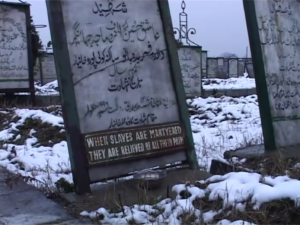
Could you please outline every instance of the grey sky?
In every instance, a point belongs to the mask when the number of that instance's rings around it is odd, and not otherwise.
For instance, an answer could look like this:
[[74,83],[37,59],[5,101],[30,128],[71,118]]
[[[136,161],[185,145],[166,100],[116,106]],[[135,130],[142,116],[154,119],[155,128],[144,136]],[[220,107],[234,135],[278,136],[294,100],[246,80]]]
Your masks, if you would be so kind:
[[[246,46],[249,46],[246,26],[243,7],[242,0],[186,0],[186,11],[188,14],[189,28],[194,27],[197,31],[196,35],[190,37],[193,41],[202,46],[204,50],[207,50],[209,57],[214,57],[226,52],[236,53],[240,57],[244,57],[246,53]],[[40,37],[45,45],[50,39],[50,33],[48,23],[47,12],[45,2],[44,0],[27,0],[27,2],[31,4],[31,11],[35,24],[43,24],[47,25],[47,28],[39,29]],[[181,0],[169,0],[170,8],[174,27],[179,27],[179,14],[181,11]],[[17,2],[17,0],[9,0],[12,1]]]

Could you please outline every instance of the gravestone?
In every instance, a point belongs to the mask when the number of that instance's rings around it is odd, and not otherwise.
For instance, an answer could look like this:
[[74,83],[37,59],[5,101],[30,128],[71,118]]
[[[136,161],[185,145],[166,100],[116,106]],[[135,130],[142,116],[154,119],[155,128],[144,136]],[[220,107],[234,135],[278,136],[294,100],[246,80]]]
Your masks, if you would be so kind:
[[238,77],[238,59],[229,59],[228,63],[229,65],[228,64],[229,77],[234,77],[234,78]]
[[240,77],[244,76],[245,70],[245,59],[239,59],[238,64],[238,77]]
[[300,123],[300,81],[299,77],[300,65],[300,58],[299,35],[300,27],[298,23],[300,20],[300,1],[276,0],[244,0],[244,6],[248,31],[254,70],[256,82],[256,89],[258,97],[264,140],[265,150],[274,150],[282,147],[295,146],[300,145],[300,135],[299,131]]
[[177,51],[177,44],[174,38],[168,2],[167,0],[147,1],[138,1],[104,0],[98,1],[46,0],[59,85],[61,90],[62,102],[66,130],[69,137],[68,143],[74,183],[78,194],[90,193],[90,184],[122,176],[132,172],[178,162],[187,163],[191,169],[198,168],[182,80]]
[[208,78],[207,77],[207,60],[208,52],[203,50],[202,49],[201,59],[202,65],[201,63],[202,67],[202,77]]
[[224,59],[225,60],[223,57],[219,57],[218,59],[217,57],[217,66],[218,66],[216,70],[216,77],[223,79],[229,78],[228,77],[228,68],[225,67]]
[[57,78],[55,66],[54,57],[53,53],[46,53],[43,57],[39,59],[40,63],[40,68],[43,69],[39,71],[40,73],[41,84],[43,85],[52,81],[57,80]]
[[34,86],[32,62],[31,39],[31,34],[29,29],[30,25],[30,14],[29,10],[30,6],[29,4],[0,2],[1,42],[0,43],[0,92],[3,93],[30,92],[33,100],[34,100]]
[[252,63],[246,63],[246,71],[248,75],[249,78],[254,78],[254,74],[253,65]]
[[179,47],[178,48],[178,53],[181,70],[182,77],[184,89],[186,94],[186,97],[189,98],[200,97],[202,93],[202,76],[201,71],[202,73],[201,64],[201,47],[195,46],[181,46]]
[[207,58],[207,78],[217,78],[218,62],[219,61],[215,58]]

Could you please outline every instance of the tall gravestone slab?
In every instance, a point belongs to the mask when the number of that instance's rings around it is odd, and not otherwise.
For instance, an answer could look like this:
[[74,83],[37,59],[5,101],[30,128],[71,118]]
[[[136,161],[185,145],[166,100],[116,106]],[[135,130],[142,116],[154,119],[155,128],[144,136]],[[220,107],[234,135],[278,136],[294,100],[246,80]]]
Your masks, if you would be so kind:
[[53,46],[53,50],[61,92],[64,117],[68,138],[69,150],[76,193],[81,194],[90,191],[89,184],[103,180],[118,177],[136,171],[177,162],[188,162],[190,168],[198,168],[187,108],[177,52],[177,45],[173,35],[173,29],[167,0],[141,1],[102,0],[94,1],[46,0]]
[[218,64],[218,60],[215,58],[209,58],[208,56],[207,61],[207,78],[217,78]]
[[237,76],[238,78],[238,59],[229,59],[228,62],[228,69],[230,79],[232,77],[236,78]]
[[208,52],[203,50],[202,49],[201,57],[202,73],[202,77],[208,78],[207,77],[207,62]]
[[54,57],[53,53],[46,53],[43,57],[39,59],[40,67],[41,70],[39,71],[40,73],[41,84],[43,85],[52,81],[57,80],[56,70],[55,66]]
[[182,76],[183,84],[186,95],[187,98],[200,97],[202,93],[202,79],[201,58],[201,47],[195,46],[180,46],[178,49],[178,53]]
[[0,92],[4,93],[25,92],[31,92],[34,96],[34,86],[32,62],[31,40],[30,27],[30,4],[16,3],[0,2],[0,74]]
[[266,150],[273,150],[279,147],[291,146],[300,144],[300,134],[299,130],[300,124],[300,79],[299,75],[300,67],[300,48],[299,41],[300,27],[299,23],[300,19],[300,1],[279,0],[244,0],[244,6],[251,50],[258,97],[264,138],[264,142]]

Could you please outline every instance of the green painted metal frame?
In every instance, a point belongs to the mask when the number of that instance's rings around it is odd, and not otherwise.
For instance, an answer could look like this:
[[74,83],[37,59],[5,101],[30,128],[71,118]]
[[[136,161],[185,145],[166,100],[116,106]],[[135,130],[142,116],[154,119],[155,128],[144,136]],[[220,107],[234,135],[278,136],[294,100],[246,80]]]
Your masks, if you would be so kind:
[[268,95],[266,79],[265,71],[259,32],[254,0],[243,0],[246,22],[247,26],[250,45],[254,71],[256,87],[258,98],[261,120],[262,128],[264,139],[264,145],[266,151],[271,151],[276,150],[276,145],[272,118],[269,98]]
[[[81,138],[81,134],[78,113],[77,109],[70,62],[69,57],[65,32],[65,27],[63,23],[62,4],[61,6],[63,0],[46,0],[50,28],[53,45],[53,49],[60,91],[65,124],[67,133],[67,138],[73,177],[75,188],[75,192],[80,195],[90,192],[90,182],[88,172],[88,160],[84,148],[84,144]],[[184,123],[187,135],[189,147],[186,151],[188,164],[191,169],[198,169],[199,167],[195,150],[188,111],[179,63],[176,42],[173,33],[173,29],[169,7],[168,0],[157,0],[161,16],[164,29],[165,39],[167,46],[170,63],[170,70],[178,104],[178,107],[180,115],[180,121]]]

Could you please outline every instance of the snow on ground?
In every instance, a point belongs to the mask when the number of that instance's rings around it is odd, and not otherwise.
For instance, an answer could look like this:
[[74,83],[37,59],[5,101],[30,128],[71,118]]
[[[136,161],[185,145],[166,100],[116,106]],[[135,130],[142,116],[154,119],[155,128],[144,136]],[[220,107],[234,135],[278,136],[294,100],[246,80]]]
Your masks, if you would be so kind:
[[36,90],[36,94],[39,95],[59,95],[58,88],[58,84],[57,80],[50,82],[42,86],[38,85],[35,85]]
[[263,142],[262,138],[262,134],[258,104],[256,95],[252,95],[250,96],[237,98],[227,97],[216,98],[210,97],[205,99],[201,98],[197,98],[193,100],[187,100],[190,109],[190,113],[193,114],[190,118],[194,139],[196,151],[198,155],[198,159],[201,166],[205,168],[210,168],[210,163],[213,158],[223,160],[223,153],[228,150],[232,150],[243,147],[256,144],[260,144]]
[[[39,178],[43,179],[49,177],[55,182],[60,178],[63,177],[71,181],[71,174],[66,172],[70,172],[70,167],[61,110],[59,106],[53,106],[42,110],[18,109],[13,109],[0,111],[0,118],[7,120],[0,129],[0,166],[8,167],[9,170],[18,172],[22,174],[34,175]],[[197,153],[200,166],[205,169],[209,169],[211,160],[214,158],[222,159],[224,151],[230,150],[246,146],[250,144],[257,144],[262,142],[262,134],[260,126],[259,110],[257,104],[257,97],[254,95],[252,96],[237,98],[227,97],[215,98],[211,97],[206,99],[198,98],[187,102],[192,113],[191,120],[191,125],[194,137],[195,147]],[[46,172],[39,168],[49,168]],[[16,150],[16,154],[12,153]]]
[[231,89],[251,89],[256,87],[255,80],[254,78],[239,77],[239,78],[218,79],[217,78],[211,79],[202,79],[202,83],[204,91],[205,90],[210,90],[214,89],[218,90]]
[[[0,110],[0,117],[3,122],[0,128],[0,165],[15,173],[35,178],[48,185],[53,184],[61,178],[63,178],[72,183],[69,159],[61,110],[60,106],[53,106],[42,109],[6,109]],[[223,152],[247,145],[261,143],[262,139],[259,114],[256,95],[238,98],[226,97],[217,98],[211,97],[206,99],[198,98],[187,101],[191,115],[190,120],[200,166],[204,168],[209,169],[211,159],[216,158],[222,159]],[[111,213],[107,210],[101,208],[96,212],[83,212],[82,215],[93,217],[102,213],[107,224],[128,224],[130,219],[143,222],[151,220],[155,224],[162,224],[163,219],[168,224],[182,224],[181,217],[186,211],[192,209],[195,215],[202,215],[204,222],[212,221],[214,215],[220,214],[226,208],[215,211],[211,209],[204,211],[194,208],[191,202],[198,198],[203,198],[209,194],[209,199],[213,201],[213,196],[219,194],[222,199],[222,191],[218,191],[218,186],[224,189],[225,184],[234,185],[234,193],[242,193],[244,188],[250,196],[256,196],[257,200],[262,191],[256,195],[253,191],[259,191],[259,187],[270,191],[266,185],[258,184],[258,175],[247,175],[245,172],[243,180],[241,175],[213,176],[217,183],[208,185],[205,189],[193,186],[187,188],[193,195],[187,199],[180,199],[179,195],[175,200],[166,199],[153,206],[142,206],[124,207],[124,213]],[[270,199],[275,195],[281,186],[268,178],[269,183],[274,184],[273,195],[269,192]],[[216,224],[248,224],[241,221],[232,222],[223,219]],[[179,194],[184,186],[179,184],[172,189]],[[295,182],[286,178],[280,178],[282,182],[287,182],[294,185]],[[236,205],[242,210],[243,206],[242,202]],[[232,204],[233,200],[229,199],[228,204]],[[213,180],[199,182],[208,183]],[[285,190],[291,191],[293,186]],[[267,196],[263,196],[266,201]]]
[[[50,82],[42,86],[39,82],[35,82],[34,87],[35,85],[35,94],[38,96],[46,96],[48,95],[55,96],[59,95],[58,87],[58,83],[56,79],[55,81]],[[29,93],[15,93],[18,95],[29,95]]]
[[[262,177],[259,173],[233,172],[223,176],[217,175],[211,177],[206,180],[197,181],[195,185],[180,184],[173,186],[172,190],[178,195],[174,200],[170,199],[165,199],[153,205],[135,205],[132,207],[125,206],[123,212],[113,213],[103,208],[93,212],[82,212],[81,215],[93,218],[102,218],[101,222],[105,224],[130,224],[129,221],[133,224],[168,224],[172,225],[183,224],[205,224],[209,223],[222,225],[226,224],[253,224],[240,220],[233,223],[226,219],[215,221],[213,218],[221,215],[226,218],[230,218],[230,213],[243,214],[250,210],[259,210],[263,204],[274,200],[289,199],[293,201],[296,207],[300,207],[300,195],[299,191],[300,185],[300,180],[292,179],[287,176],[279,176],[274,178],[269,176]],[[187,191],[191,197],[184,198],[182,194],[180,194]],[[211,206],[215,205],[219,206],[209,208],[205,207],[205,202]]]

